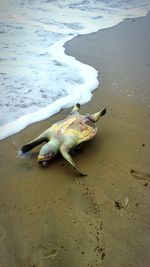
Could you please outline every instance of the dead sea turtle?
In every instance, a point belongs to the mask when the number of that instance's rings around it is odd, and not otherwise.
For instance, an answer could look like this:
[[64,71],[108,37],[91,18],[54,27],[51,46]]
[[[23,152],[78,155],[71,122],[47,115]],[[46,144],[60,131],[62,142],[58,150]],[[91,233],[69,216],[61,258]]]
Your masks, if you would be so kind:
[[82,175],[86,175],[77,168],[72,158],[69,153],[71,149],[76,147],[83,142],[87,141],[91,139],[95,136],[97,132],[97,128],[95,122],[102,116],[106,113],[106,108],[104,108],[100,111],[92,115],[87,114],[82,116],[79,112],[80,104],[76,104],[70,114],[65,119],[54,124],[35,139],[21,148],[21,152],[24,153],[28,152],[36,146],[44,142],[48,142],[41,147],[37,160],[40,163],[44,166],[47,166],[51,158],[52,158],[60,151],[62,155],[72,166],[76,171]]

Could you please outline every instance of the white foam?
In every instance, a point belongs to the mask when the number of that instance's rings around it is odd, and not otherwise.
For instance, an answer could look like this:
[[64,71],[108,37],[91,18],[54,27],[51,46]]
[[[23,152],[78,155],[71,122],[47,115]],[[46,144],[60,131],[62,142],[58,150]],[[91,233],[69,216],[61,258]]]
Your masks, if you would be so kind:
[[[8,32],[3,40],[3,46],[7,44],[9,49],[2,49],[1,52],[5,57],[1,64],[3,73],[7,73],[8,82],[13,84],[15,90],[5,90],[1,93],[4,102],[10,99],[14,99],[14,101],[7,103],[1,111],[4,125],[0,126],[0,140],[1,140],[20,131],[29,125],[47,118],[60,111],[61,109],[70,107],[78,102],[81,104],[88,102],[92,96],[92,91],[98,87],[98,74],[95,69],[78,61],[73,57],[65,55],[64,44],[79,34],[87,34],[105,28],[111,27],[117,24],[127,17],[143,16],[147,14],[148,1],[139,4],[136,0],[131,4],[126,5],[125,3],[118,0],[118,6],[115,0],[113,0],[107,4],[107,1],[93,1],[87,2],[75,0],[63,2],[61,0],[49,2],[45,0],[37,0],[32,5],[32,1],[11,0],[3,2],[1,21],[5,24],[10,25],[15,29],[10,28],[14,34]],[[18,84],[25,84],[20,91],[14,86],[16,78]],[[19,40],[16,37],[18,33],[19,27],[22,27],[21,31],[23,33]],[[41,99],[40,86],[41,86],[46,98]],[[20,109],[19,104],[23,102],[27,109]],[[15,59],[11,58],[15,50]],[[36,102],[34,107],[31,100]],[[17,103],[15,110],[14,106],[14,102]]]
[[[79,102],[82,104],[88,102],[91,98],[91,92],[98,86],[98,82],[97,78],[98,74],[96,70],[90,66],[84,65],[78,62],[79,66],[81,64],[82,72],[83,77],[86,78],[86,83],[85,81],[84,85],[79,85],[78,91],[76,87],[77,86],[72,86],[70,89],[69,95],[55,101],[46,107],[38,110],[39,111],[29,114],[25,115],[16,120],[4,125],[4,126],[0,127],[0,140],[1,140],[20,131],[26,127],[31,124],[45,119],[60,111],[62,109],[70,107]],[[86,76],[90,77],[87,80]]]

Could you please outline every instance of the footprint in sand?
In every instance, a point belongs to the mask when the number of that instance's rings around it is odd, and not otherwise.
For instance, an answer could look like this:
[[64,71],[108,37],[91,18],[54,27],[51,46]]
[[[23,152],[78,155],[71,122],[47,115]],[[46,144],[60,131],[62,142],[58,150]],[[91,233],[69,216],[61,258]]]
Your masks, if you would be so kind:
[[54,260],[57,255],[57,253],[56,248],[55,250],[52,246],[44,247],[41,246],[39,247],[34,251],[33,256],[34,265],[33,266],[39,265],[40,264],[42,265],[45,260]]
[[3,228],[0,226],[0,247],[2,245],[3,246],[4,245],[3,242],[5,240],[6,234]]
[[140,180],[150,180],[150,174],[136,171],[134,170],[130,170],[131,174],[135,179]]

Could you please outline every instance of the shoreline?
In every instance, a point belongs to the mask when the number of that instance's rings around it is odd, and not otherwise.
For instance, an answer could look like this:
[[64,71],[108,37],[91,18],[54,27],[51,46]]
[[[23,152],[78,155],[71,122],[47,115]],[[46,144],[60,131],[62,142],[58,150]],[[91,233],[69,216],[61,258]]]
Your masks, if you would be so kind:
[[[100,85],[94,92],[91,101],[81,107],[81,113],[93,113],[106,106],[108,113],[98,123],[99,131],[95,138],[83,146],[83,150],[72,156],[80,169],[88,173],[87,178],[79,178],[62,158],[58,155],[45,170],[38,166],[36,159],[39,147],[34,150],[30,159],[23,160],[17,157],[17,150],[24,144],[30,141],[55,122],[65,117],[68,113],[68,108],[44,121],[31,125],[19,133],[1,142],[0,207],[1,212],[0,229],[1,241],[0,264],[5,267],[29,266],[74,267],[85,267],[89,266],[118,267],[126,266],[137,267],[148,267],[150,261],[149,248],[150,244],[149,231],[149,222],[150,214],[149,205],[150,197],[149,160],[150,154],[149,127],[149,100],[150,92],[149,88],[150,80],[149,72],[150,68],[150,38],[149,34],[150,16],[126,20],[110,29],[102,30],[92,34],[76,37],[65,45],[66,52],[83,62],[94,67],[101,74]],[[117,208],[114,201],[124,201],[128,198],[128,205],[122,208]],[[139,172],[132,174],[131,169]]]
[[[27,127],[28,127],[33,124],[40,122],[47,119],[52,116],[53,116],[58,113],[63,109],[65,109],[70,106],[75,104],[73,100],[71,99],[70,101],[70,94],[71,96],[70,92],[69,94],[61,98],[56,100],[48,105],[44,107],[39,109],[33,113],[25,114],[20,117],[0,126],[0,141],[2,141],[22,131]],[[100,79],[97,78],[97,72],[95,68],[94,68],[89,64],[85,64],[85,67],[82,67],[84,63],[80,61],[80,57],[77,61],[73,56],[73,61],[75,64],[75,66],[78,65],[78,70],[81,71],[82,75],[81,75],[83,80],[85,78],[86,82],[82,85],[79,84],[80,90],[79,89],[80,94],[80,98],[81,104],[87,104],[92,98],[93,92],[99,87],[98,83]],[[55,44],[52,49],[54,54],[56,52],[57,57],[56,55],[55,61],[56,60],[61,58],[61,60],[67,56],[71,56],[72,58],[72,55],[66,54],[64,50],[65,46],[67,47],[67,44],[75,38],[77,38],[81,36],[85,36],[95,34],[95,33],[111,29],[119,25],[125,21],[128,20],[132,20],[134,21],[136,17],[134,18],[129,18],[131,19],[126,18],[124,19],[120,22],[114,25],[107,28],[103,28],[99,30],[93,32],[80,35],[69,38],[68,41],[61,41]],[[84,68],[86,68],[88,73],[94,73],[90,76],[92,77],[93,85],[90,80],[91,79],[87,80],[85,74],[85,70]],[[76,94],[76,89],[78,88],[73,89],[72,94],[74,94],[74,97],[77,97],[77,101],[75,102],[79,102],[78,99],[78,94]],[[68,64],[70,64],[70,60],[69,58],[64,60],[64,62],[68,62]],[[141,15],[141,16],[136,18],[141,18],[145,17]],[[18,123],[20,125],[18,129],[17,128]],[[59,50],[58,55],[57,54],[57,50]],[[87,95],[84,93],[88,91]],[[148,15],[149,11],[147,14]],[[79,66],[82,65],[81,67]],[[89,85],[90,82],[90,87]]]

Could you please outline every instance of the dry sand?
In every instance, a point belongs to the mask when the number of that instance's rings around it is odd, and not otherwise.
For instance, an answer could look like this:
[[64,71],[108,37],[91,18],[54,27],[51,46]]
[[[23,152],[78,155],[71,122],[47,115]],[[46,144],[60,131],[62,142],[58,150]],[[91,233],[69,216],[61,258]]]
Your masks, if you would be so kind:
[[[93,113],[106,105],[108,112],[98,123],[99,131],[96,137],[85,145],[82,151],[73,156],[78,166],[89,174],[85,178],[77,176],[67,163],[60,156],[56,157],[46,169],[42,169],[36,162],[36,158],[39,148],[35,148],[30,159],[21,159],[17,157],[16,150],[47,128],[55,121],[62,119],[68,114],[68,110],[63,111],[55,116],[45,121],[32,125],[18,134],[0,143],[0,267],[101,267],[150,267],[150,166],[149,162],[150,154],[150,141],[149,137],[150,127],[150,104],[149,100],[150,90],[150,16],[133,20],[126,20],[115,27],[89,35],[77,37],[66,45],[66,52],[74,56],[83,62],[93,66],[99,71],[101,86],[95,91],[91,102],[81,107],[81,111]],[[124,204],[125,198],[129,198],[126,206],[120,206],[120,200]],[[130,174],[132,169],[138,172]]]

